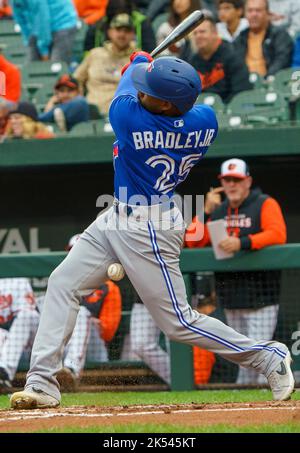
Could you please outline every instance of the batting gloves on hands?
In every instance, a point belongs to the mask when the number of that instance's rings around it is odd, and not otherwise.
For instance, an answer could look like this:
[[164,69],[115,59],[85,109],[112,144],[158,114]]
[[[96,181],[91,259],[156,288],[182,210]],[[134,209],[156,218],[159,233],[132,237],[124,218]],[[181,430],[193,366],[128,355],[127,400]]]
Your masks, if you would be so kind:
[[139,56],[143,56],[146,57],[149,62],[153,61],[153,59],[149,53],[142,51],[135,51],[137,52],[133,52],[130,57],[130,62],[125,65],[121,70],[121,75],[125,74],[124,73],[134,60],[135,58]]

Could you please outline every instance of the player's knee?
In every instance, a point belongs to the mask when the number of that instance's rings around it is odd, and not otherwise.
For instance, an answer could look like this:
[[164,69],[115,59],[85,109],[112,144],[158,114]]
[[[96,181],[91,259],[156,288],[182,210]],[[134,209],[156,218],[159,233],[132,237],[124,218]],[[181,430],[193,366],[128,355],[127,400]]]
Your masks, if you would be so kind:
[[67,275],[59,268],[61,267],[57,267],[51,274],[48,281],[48,290],[55,288],[63,289],[67,290],[69,286],[71,290],[71,286],[68,281],[69,279]]

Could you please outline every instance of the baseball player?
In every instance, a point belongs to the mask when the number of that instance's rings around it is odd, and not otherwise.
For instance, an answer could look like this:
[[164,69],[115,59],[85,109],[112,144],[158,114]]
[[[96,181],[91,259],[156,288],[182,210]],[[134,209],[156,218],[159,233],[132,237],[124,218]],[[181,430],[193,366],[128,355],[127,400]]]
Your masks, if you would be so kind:
[[12,386],[11,382],[14,378],[21,357],[24,351],[31,348],[38,327],[39,315],[36,309],[35,301],[32,288],[27,278],[1,278],[0,281],[0,393],[7,393],[11,392]]
[[115,203],[92,223],[85,231],[65,259],[50,276],[39,327],[34,343],[25,390],[11,395],[11,407],[19,409],[25,409],[53,407],[60,405],[60,394],[56,376],[62,365],[63,350],[73,331],[81,297],[91,292],[107,279],[107,268],[115,262],[121,263],[128,277],[158,326],[170,339],[204,348],[221,355],[237,364],[254,369],[267,377],[275,400],[289,399],[294,387],[294,381],[290,366],[291,358],[287,347],[283,344],[270,341],[257,341],[240,334],[216,319],[193,311],[187,301],[185,286],[179,266],[179,259],[185,231],[185,225],[180,212],[172,200],[172,195],[177,185],[187,177],[191,168],[201,160],[217,135],[217,123],[214,111],[208,106],[194,104],[201,91],[201,82],[194,68],[186,62],[175,57],[162,57],[155,60],[147,53],[137,52],[132,55],[130,63],[123,68],[123,75],[110,107],[109,118],[117,138],[113,148],[115,175]]

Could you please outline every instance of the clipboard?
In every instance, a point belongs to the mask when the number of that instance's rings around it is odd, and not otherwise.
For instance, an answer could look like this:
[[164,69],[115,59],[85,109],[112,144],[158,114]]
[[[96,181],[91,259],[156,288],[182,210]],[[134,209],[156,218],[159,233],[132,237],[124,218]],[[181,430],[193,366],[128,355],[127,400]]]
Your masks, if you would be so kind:
[[222,219],[218,220],[207,222],[207,226],[209,230],[210,236],[211,241],[215,257],[218,260],[231,258],[235,255],[233,253],[229,253],[220,248],[218,244],[223,240],[227,238],[228,238],[228,233],[227,233],[225,221]]

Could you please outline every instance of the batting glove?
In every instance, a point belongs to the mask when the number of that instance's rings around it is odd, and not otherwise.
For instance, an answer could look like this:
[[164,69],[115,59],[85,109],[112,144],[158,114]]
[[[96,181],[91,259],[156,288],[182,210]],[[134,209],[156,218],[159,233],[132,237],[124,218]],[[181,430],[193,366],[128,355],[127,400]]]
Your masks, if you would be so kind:
[[139,56],[143,56],[146,57],[149,62],[153,61],[153,59],[149,53],[142,51],[135,51],[137,52],[133,52],[130,57],[130,62],[125,65],[121,70],[121,75],[125,74],[124,73],[134,60],[135,58]]

